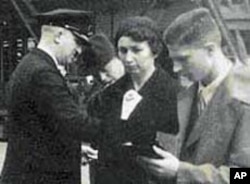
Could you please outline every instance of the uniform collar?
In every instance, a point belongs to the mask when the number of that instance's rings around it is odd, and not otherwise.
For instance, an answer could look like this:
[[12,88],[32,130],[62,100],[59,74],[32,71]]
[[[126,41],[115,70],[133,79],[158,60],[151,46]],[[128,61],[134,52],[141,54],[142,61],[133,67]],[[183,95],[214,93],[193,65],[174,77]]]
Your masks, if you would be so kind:
[[55,64],[57,69],[58,69],[62,76],[65,77],[67,73],[66,68],[65,70],[65,66],[59,64],[57,59],[56,58],[49,50],[44,50],[46,49],[39,48],[39,49],[44,51],[45,52],[51,57]]

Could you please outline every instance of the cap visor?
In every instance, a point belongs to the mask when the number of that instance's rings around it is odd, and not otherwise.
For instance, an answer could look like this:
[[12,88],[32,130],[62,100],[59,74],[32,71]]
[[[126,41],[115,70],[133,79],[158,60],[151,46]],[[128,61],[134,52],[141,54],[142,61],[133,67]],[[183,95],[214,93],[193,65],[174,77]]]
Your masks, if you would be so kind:
[[79,32],[72,31],[72,32],[82,43],[86,45],[90,45],[89,39],[86,35],[78,33]]

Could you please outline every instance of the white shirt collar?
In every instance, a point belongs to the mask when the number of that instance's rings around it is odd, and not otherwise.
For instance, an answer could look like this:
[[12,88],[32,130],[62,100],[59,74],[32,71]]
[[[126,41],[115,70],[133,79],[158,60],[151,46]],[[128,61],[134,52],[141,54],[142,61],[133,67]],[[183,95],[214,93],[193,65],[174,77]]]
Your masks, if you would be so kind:
[[217,89],[224,79],[225,79],[232,67],[232,63],[229,63],[229,67],[227,67],[227,69],[216,78],[213,82],[206,86],[204,86],[200,81],[199,85],[198,94],[200,94],[201,92],[202,97],[204,100],[207,106],[208,102],[209,103]]
[[61,65],[58,64],[57,60],[53,59],[55,63],[58,70],[59,70],[63,77],[65,77],[67,73],[66,68],[65,70],[65,66]]

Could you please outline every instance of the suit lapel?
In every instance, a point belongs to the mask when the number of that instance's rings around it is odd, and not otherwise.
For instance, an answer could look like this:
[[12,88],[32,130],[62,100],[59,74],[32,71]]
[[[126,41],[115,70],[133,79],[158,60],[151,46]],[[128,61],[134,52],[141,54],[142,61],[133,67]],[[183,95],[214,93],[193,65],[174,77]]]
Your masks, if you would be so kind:
[[195,84],[186,90],[183,90],[178,93],[177,98],[177,109],[178,113],[179,129],[178,138],[179,144],[179,149],[178,147],[179,151],[181,147],[185,138],[187,127],[189,123],[192,106],[193,100],[194,100],[197,88],[197,85]]
[[218,89],[216,93],[214,95],[210,102],[205,109],[201,115],[197,120],[187,139],[185,147],[187,147],[186,148],[190,146],[198,140],[199,140],[200,136],[204,131],[204,130],[209,131],[207,130],[211,128],[209,127],[216,127],[218,126],[213,126],[213,124],[219,124],[220,119],[216,117],[218,117],[221,113],[225,113],[223,111],[224,108],[221,108],[227,103],[228,103],[227,81],[227,78]]

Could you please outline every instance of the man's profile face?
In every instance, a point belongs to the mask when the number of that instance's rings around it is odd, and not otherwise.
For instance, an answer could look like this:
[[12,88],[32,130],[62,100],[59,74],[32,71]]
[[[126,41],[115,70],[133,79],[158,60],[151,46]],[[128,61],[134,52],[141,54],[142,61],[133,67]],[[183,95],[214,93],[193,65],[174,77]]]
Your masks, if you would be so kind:
[[60,48],[59,51],[57,59],[58,59],[59,64],[64,65],[70,64],[71,63],[76,62],[79,56],[82,52],[82,47],[78,38],[70,31],[65,29],[60,36],[58,44]]
[[195,82],[202,81],[206,79],[211,71],[213,66],[210,59],[209,60],[209,55],[207,49],[205,48],[194,48],[186,46],[177,46],[173,47],[169,46],[169,55],[172,59],[174,64],[174,72],[178,73],[180,79],[185,79],[185,78],[190,81]]

